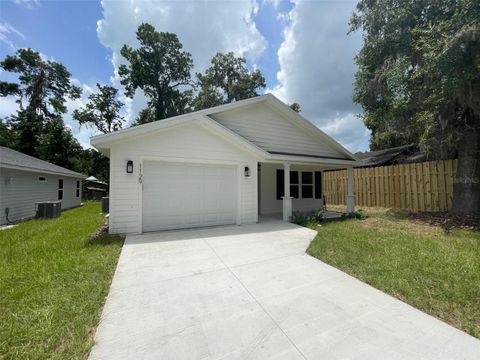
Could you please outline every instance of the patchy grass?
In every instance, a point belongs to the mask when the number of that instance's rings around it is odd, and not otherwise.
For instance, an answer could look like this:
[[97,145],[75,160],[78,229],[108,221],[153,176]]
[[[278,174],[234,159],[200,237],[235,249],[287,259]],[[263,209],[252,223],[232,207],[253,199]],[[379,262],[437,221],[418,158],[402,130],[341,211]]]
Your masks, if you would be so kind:
[[307,250],[309,254],[359,279],[459,328],[480,339],[480,232],[461,230],[453,230],[447,233],[439,227],[416,223],[408,219],[401,213],[376,209],[365,212],[369,218],[362,220],[353,219],[340,222],[327,223],[316,229],[319,233]]
[[57,219],[27,221],[7,230],[0,230],[0,359],[80,359],[85,358],[93,343],[93,334],[99,319],[104,300],[107,294],[123,241],[120,237],[103,234],[96,238],[91,238],[104,221],[98,202],[88,202],[82,207],[66,211]]

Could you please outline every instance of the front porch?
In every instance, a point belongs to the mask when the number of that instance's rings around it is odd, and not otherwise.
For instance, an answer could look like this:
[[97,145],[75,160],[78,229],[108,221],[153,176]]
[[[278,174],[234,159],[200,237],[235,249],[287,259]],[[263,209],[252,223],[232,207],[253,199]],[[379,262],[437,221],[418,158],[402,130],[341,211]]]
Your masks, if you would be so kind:
[[[263,162],[258,164],[258,213],[260,222],[264,222],[270,219],[282,219],[285,221],[289,221],[294,211],[309,211],[321,209],[325,207],[323,188],[323,170],[347,168],[347,193],[346,200],[347,206],[346,213],[354,212],[353,171],[352,167],[334,163],[313,162],[309,163],[281,162]],[[328,218],[337,218],[341,217],[341,213],[334,212],[329,212],[325,213]]]

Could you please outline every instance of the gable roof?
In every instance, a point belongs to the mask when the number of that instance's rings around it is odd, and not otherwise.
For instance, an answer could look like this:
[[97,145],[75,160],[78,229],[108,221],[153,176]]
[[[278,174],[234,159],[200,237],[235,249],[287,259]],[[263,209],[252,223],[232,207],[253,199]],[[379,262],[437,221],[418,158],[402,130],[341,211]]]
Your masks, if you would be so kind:
[[0,146],[0,168],[8,168],[26,171],[44,173],[67,176],[81,178],[85,178],[86,176],[82,174],[51,163],[22,153],[6,147]]
[[[183,116],[166,119],[127,129],[113,133],[104,135],[101,135],[91,138],[91,144],[108,156],[110,146],[120,141],[133,139],[139,137],[158,131],[181,126],[190,123],[199,123],[211,131],[220,135],[231,142],[244,149],[260,157],[264,157],[269,154],[244,138],[204,115],[193,113],[196,116]],[[153,124],[156,126],[148,127],[148,131],[141,127]],[[133,130],[128,132],[125,130]]]
[[354,162],[358,160],[354,155],[333,139],[288,106],[271,94],[267,94],[252,98],[210,108],[134,127],[121,130],[114,133],[98,135],[91,138],[91,144],[102,151],[108,154],[108,150],[111,144],[127,139],[148,134],[154,131],[184,123],[196,118],[215,127],[221,127],[223,132],[237,141],[241,141],[246,146],[267,158],[274,158],[277,160],[283,156],[293,157],[314,158],[324,158],[328,159],[328,157],[317,156],[310,154],[293,154],[286,151],[270,151],[255,144],[239,134],[229,129],[218,122],[212,119],[212,115],[241,108],[263,103],[268,104],[278,111],[290,121],[305,129],[305,136],[313,137],[318,141],[326,144],[341,154],[342,158],[332,158],[343,161]]

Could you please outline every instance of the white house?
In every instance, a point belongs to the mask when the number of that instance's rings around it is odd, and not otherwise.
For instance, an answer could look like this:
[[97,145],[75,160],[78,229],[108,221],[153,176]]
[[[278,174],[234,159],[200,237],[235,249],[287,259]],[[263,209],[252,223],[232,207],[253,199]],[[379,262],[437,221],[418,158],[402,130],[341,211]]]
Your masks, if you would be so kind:
[[0,147],[0,225],[18,221],[34,217],[36,213],[36,202],[61,201],[62,210],[79,206],[82,198],[81,183],[84,175],[5,147]]
[[348,150],[272,95],[268,94],[254,98],[191,113],[103,135],[96,136],[91,139],[91,144],[110,158],[110,233],[139,233],[151,231],[228,224],[254,223],[263,215],[279,215],[288,221],[293,211],[318,209],[323,207],[322,171],[326,169],[348,168],[348,182],[347,211],[353,211],[354,206],[352,166],[358,161]]

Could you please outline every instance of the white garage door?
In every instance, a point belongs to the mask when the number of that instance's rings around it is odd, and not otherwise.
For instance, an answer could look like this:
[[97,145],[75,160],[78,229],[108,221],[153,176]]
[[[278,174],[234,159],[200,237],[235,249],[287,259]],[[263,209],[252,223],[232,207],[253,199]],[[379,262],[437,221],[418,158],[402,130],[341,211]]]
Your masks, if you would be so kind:
[[143,231],[149,231],[229,224],[235,223],[237,210],[237,191],[236,168],[232,166],[222,166],[214,165],[149,162],[145,162],[143,180]]

